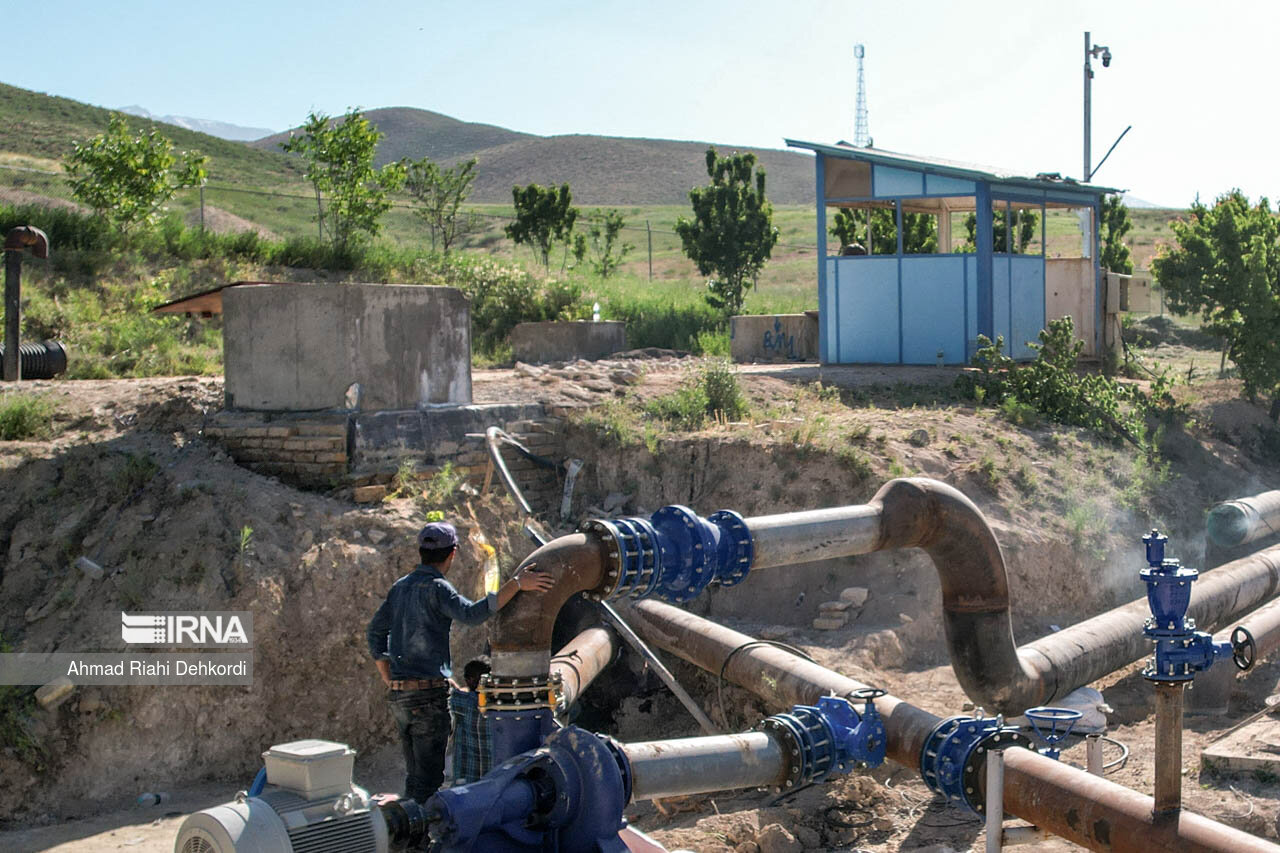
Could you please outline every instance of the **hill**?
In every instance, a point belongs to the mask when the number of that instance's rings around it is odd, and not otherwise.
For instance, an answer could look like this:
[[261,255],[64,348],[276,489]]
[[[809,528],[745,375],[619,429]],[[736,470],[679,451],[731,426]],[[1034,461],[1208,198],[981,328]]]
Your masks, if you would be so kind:
[[[0,83],[0,151],[48,159],[62,159],[72,152],[74,141],[87,139],[105,130],[111,110]],[[131,127],[142,130],[158,124],[179,150],[196,149],[209,156],[210,181],[261,187],[268,187],[298,181],[303,173],[298,164],[283,153],[256,149],[242,143],[223,139],[177,126],[125,115]]]
[[156,115],[139,105],[128,105],[120,108],[120,112],[172,125],[234,141],[252,141],[274,133],[270,128],[247,127],[223,121],[175,115]]
[[[385,134],[377,156],[380,163],[425,156],[451,163],[474,156],[479,162],[472,201],[480,203],[510,203],[513,184],[569,182],[576,202],[589,205],[624,205],[687,204],[689,188],[706,183],[705,152],[708,143],[683,141],[583,135],[537,136],[491,125],[466,122],[438,113],[414,108],[400,107],[365,111],[365,116]],[[715,143],[723,151],[754,150],[767,171],[769,197],[777,204],[813,203],[814,195],[812,158],[804,154],[768,149],[751,149]],[[274,149],[289,136],[287,131],[250,143],[256,148]]]

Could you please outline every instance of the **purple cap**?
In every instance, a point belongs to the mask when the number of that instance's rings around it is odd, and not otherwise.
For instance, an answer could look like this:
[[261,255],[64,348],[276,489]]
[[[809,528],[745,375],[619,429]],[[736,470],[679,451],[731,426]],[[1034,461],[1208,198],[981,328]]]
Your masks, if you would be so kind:
[[452,524],[445,522],[432,522],[424,526],[419,533],[417,539],[419,548],[432,550],[456,547],[458,541],[456,528]]

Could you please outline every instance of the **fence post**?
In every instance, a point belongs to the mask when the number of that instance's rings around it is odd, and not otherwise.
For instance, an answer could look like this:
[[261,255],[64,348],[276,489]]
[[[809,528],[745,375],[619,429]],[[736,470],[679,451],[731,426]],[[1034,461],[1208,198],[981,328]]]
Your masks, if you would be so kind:
[[653,277],[652,260],[652,233],[649,219],[646,221],[646,225],[648,248],[648,277],[651,282]]
[[318,216],[318,231],[319,239],[323,242],[323,212],[321,202],[321,197],[319,189],[317,185],[315,188]]
[[203,183],[199,186],[200,210],[200,230],[202,235],[205,233],[205,188]]

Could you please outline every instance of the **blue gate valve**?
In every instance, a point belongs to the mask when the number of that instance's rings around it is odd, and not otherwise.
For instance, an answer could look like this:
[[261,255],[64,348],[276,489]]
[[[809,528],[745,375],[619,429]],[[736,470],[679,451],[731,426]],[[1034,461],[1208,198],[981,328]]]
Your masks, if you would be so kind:
[[[761,729],[782,736],[792,744],[792,758],[787,778],[781,786],[788,789],[825,780],[833,773],[878,767],[886,758],[887,741],[882,718],[875,707],[874,700],[886,694],[883,689],[865,688],[849,693],[848,697],[822,696],[814,706],[797,705],[789,712],[772,716],[761,722]],[[855,708],[853,702],[863,702],[861,710]]]
[[1057,744],[1067,738],[1075,724],[1083,715],[1081,711],[1069,708],[1041,706],[1027,710],[1025,714],[1035,733],[1047,746],[1039,751],[1041,754],[1054,760],[1059,760],[1061,750],[1057,748]]
[[1190,681],[1196,672],[1209,669],[1218,658],[1233,656],[1231,642],[1215,643],[1210,634],[1195,630],[1195,621],[1186,617],[1191,597],[1192,584],[1198,577],[1198,570],[1181,566],[1179,560],[1164,558],[1166,537],[1154,529],[1143,538],[1148,566],[1140,571],[1140,576],[1147,585],[1147,597],[1152,615],[1145,623],[1144,634],[1155,642],[1155,656],[1142,673],[1150,681]]

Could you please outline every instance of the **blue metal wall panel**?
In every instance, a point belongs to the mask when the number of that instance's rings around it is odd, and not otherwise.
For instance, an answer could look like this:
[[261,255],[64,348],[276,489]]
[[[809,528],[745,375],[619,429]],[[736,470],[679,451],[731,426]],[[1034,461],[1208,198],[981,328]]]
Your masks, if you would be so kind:
[[978,334],[978,319],[977,256],[974,254],[964,255],[965,290],[966,294],[965,309],[965,325],[967,346],[965,362],[968,362],[976,352],[975,342]]
[[1010,270],[1009,257],[1004,254],[993,257],[992,270],[993,334],[988,336],[993,340],[1000,336],[1004,337],[1006,354],[1010,354],[1011,330]]
[[877,165],[873,165],[873,192],[876,198],[883,198],[903,196],[917,196],[924,194],[924,176],[922,172]]
[[1037,342],[1039,334],[1045,323],[1045,269],[1043,257],[1037,256],[1010,257],[1010,295],[1012,322],[1012,332],[1005,351],[1015,358],[1033,358],[1035,354],[1027,342]]
[[899,350],[898,325],[898,259],[894,257],[876,257],[862,256],[834,260],[837,268],[835,297],[838,315],[838,363],[897,363]]
[[839,286],[839,274],[838,259],[828,258],[822,261],[826,271],[823,284],[825,298],[819,313],[821,362],[826,363],[839,363],[838,341],[839,337],[839,318],[837,293]]
[[827,276],[829,265],[827,261],[827,239],[825,189],[825,157],[820,154],[815,157],[815,170],[817,201],[816,211],[817,217],[818,294],[819,321],[819,363],[828,363],[830,360],[828,356],[829,346],[825,319],[830,313],[827,300]]
[[926,193],[932,195],[974,195],[976,191],[976,182],[932,174],[926,174]]
[[957,364],[966,362],[964,324],[965,302],[965,258],[958,256],[907,256],[902,259],[902,296],[903,362],[909,364],[935,364],[938,350],[943,350],[945,363]]

